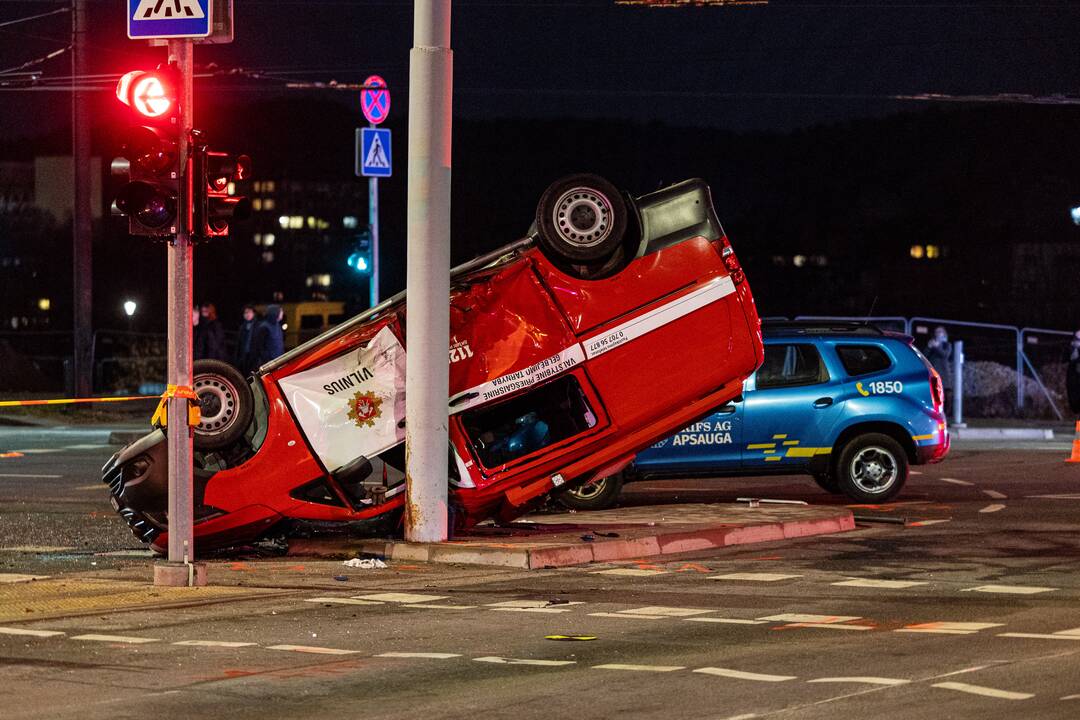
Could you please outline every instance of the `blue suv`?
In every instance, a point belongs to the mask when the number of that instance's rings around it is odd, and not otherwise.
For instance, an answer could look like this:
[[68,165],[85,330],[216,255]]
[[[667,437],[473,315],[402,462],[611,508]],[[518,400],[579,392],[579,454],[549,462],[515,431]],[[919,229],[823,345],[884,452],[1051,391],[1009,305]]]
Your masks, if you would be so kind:
[[624,482],[658,476],[811,475],[824,490],[863,502],[882,503],[898,494],[908,477],[909,465],[938,462],[948,453],[950,440],[944,412],[943,386],[939,375],[913,344],[912,338],[864,324],[848,323],[827,325],[787,322],[763,324],[764,360],[758,371],[745,382],[743,396],[642,452],[622,472],[563,493],[559,501],[574,509],[599,509],[614,504]]

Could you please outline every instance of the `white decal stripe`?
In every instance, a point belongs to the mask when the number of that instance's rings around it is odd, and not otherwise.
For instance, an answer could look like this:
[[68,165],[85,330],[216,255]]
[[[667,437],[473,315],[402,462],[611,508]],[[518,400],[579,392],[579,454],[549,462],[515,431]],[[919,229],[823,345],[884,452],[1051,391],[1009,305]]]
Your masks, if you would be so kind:
[[585,357],[580,344],[575,344],[554,355],[523,369],[499,377],[471,388],[457,395],[450,402],[451,415],[533,385],[570,369],[584,362]]
[[715,280],[678,298],[618,326],[583,341],[586,358],[592,359],[707,305],[735,292],[735,285],[728,276]]

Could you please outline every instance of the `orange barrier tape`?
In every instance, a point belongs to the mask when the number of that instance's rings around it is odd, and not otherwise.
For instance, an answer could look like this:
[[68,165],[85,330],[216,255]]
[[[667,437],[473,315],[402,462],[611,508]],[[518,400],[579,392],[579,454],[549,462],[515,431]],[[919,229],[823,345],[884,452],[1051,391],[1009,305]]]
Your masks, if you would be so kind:
[[160,396],[154,395],[142,396],[105,397],[91,398],[58,399],[36,400],[28,400],[0,401],[0,407],[34,406],[85,403],[97,403],[120,402],[140,400],[156,399]]
[[181,386],[169,384],[166,390],[160,397],[160,401],[150,423],[155,427],[167,427],[168,423],[167,403],[170,398],[188,399],[188,425],[193,427],[198,425],[201,421],[201,414],[198,397],[192,388],[187,386]]

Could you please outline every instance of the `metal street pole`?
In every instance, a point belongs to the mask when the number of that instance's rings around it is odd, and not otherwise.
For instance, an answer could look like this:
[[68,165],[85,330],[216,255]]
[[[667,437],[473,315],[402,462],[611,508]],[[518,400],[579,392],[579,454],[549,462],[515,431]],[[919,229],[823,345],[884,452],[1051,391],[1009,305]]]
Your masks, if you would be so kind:
[[[73,230],[73,397],[89,397],[92,393],[93,334],[92,329],[92,264],[91,151],[91,142],[88,106],[90,101],[89,93],[75,89],[72,96]],[[73,84],[79,87],[87,73],[86,18],[86,0],[74,0],[72,11],[72,73],[75,77]]]
[[[169,61],[176,63],[183,79],[176,98],[180,107],[178,135],[179,168],[182,174],[181,191],[178,203],[178,230],[174,242],[167,245],[168,341],[168,384],[188,388],[192,385],[192,252],[187,204],[191,198],[184,179],[186,175],[190,132],[193,126],[193,42],[188,39],[173,39],[168,41]],[[205,568],[193,566],[193,449],[191,429],[188,424],[188,399],[173,396],[169,401],[167,409],[168,483],[168,563],[155,566],[155,585],[186,585],[205,584]]]
[[378,304],[380,292],[379,285],[379,215],[378,192],[378,178],[369,176],[369,218],[371,262],[370,286],[370,307],[374,307]]
[[450,211],[452,95],[452,52],[450,48],[451,0],[416,0],[414,7],[414,46],[410,53],[407,225],[407,265],[408,321],[406,325],[406,468],[407,498],[405,514],[405,536],[410,542],[439,542],[448,538],[448,444]]

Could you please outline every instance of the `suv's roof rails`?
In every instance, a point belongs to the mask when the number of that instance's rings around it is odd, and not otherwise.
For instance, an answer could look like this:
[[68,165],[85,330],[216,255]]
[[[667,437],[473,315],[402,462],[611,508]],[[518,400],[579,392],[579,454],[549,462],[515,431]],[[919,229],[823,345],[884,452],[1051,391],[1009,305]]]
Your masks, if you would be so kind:
[[881,328],[865,322],[845,321],[827,322],[819,321],[785,321],[763,320],[762,325],[762,330],[770,334],[787,334],[810,335],[824,334],[829,335],[866,335],[881,336],[886,333]]

